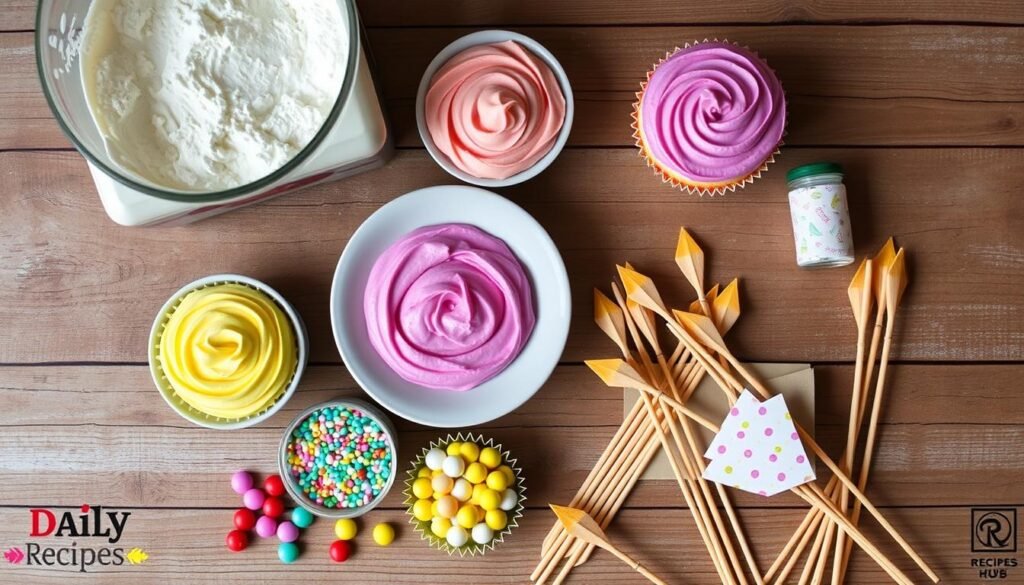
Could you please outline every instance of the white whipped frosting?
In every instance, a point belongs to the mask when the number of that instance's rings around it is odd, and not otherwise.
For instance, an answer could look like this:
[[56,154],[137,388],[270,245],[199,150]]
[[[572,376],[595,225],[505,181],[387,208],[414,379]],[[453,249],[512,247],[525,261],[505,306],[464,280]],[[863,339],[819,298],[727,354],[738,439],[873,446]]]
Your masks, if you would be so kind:
[[229,189],[257,180],[280,168],[310,142],[321,127],[337,99],[345,73],[349,35],[336,0],[94,0],[86,17],[81,66],[87,101],[111,156],[123,167],[157,185],[184,191],[205,191]]

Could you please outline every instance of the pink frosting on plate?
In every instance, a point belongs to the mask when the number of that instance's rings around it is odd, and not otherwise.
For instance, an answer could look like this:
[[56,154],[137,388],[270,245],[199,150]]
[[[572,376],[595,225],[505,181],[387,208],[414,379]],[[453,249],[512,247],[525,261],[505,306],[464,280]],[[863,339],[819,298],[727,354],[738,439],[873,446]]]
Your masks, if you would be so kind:
[[700,182],[711,183],[745,177],[756,171],[775,150],[781,141],[786,121],[786,105],[781,84],[776,76],[756,54],[728,43],[705,42],[680,50],[656,67],[643,94],[640,109],[644,141],[655,160],[686,178]]
[[535,325],[531,286],[522,266],[504,242],[473,226],[458,224],[447,224],[418,228],[390,246],[377,260],[370,273],[364,297],[364,310],[370,342],[382,359],[403,379],[426,387],[461,391],[473,388],[496,375],[517,357]]
[[438,70],[432,79],[425,100],[426,127],[434,144],[459,169],[478,178],[504,179],[528,169],[549,152],[557,139],[566,115],[566,102],[556,77],[545,63],[513,40],[500,43],[474,46],[459,53]]

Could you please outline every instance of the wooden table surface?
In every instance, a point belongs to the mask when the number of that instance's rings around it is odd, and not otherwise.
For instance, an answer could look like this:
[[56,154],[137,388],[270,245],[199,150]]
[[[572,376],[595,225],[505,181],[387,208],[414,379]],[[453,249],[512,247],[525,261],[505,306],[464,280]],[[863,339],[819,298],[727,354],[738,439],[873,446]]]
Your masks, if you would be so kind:
[[[1024,333],[1024,3],[1015,0],[935,1],[793,1],[520,0],[515,2],[366,0],[360,4],[399,151],[385,168],[182,228],[119,228],[104,215],[84,162],[58,129],[39,90],[33,54],[34,3],[27,0],[0,1],[0,433],[0,550],[30,542],[69,546],[69,542],[29,539],[30,507],[75,508],[84,503],[132,512],[122,545],[143,548],[151,558],[141,566],[74,571],[0,563],[0,583],[58,583],[71,576],[98,583],[244,583],[331,579],[352,583],[507,583],[527,581],[552,518],[545,504],[568,502],[621,420],[621,396],[604,389],[580,362],[615,352],[590,321],[592,287],[608,283],[616,262],[630,261],[655,277],[673,304],[690,301],[672,258],[678,227],[688,225],[706,248],[710,281],[742,277],[743,315],[730,337],[732,348],[744,360],[812,362],[817,370],[817,433],[830,453],[839,454],[848,410],[856,334],[846,292],[854,267],[812,272],[796,269],[784,178],[786,169],[815,160],[836,160],[845,166],[858,255],[872,254],[892,234],[908,250],[910,281],[897,332],[891,381],[869,495],[949,584],[980,581],[971,546],[971,507],[1024,505],[1024,401],[1020,400]],[[527,184],[501,191],[540,220],[562,250],[573,287],[574,321],[560,367],[536,397],[511,414],[475,429],[508,445],[526,469],[530,509],[510,541],[482,559],[457,559],[429,549],[405,525],[398,489],[362,525],[388,520],[401,527],[395,545],[380,550],[363,534],[353,560],[333,566],[325,553],[333,531],[322,520],[303,536],[308,552],[295,566],[282,565],[266,541],[237,556],[222,546],[237,500],[227,481],[237,467],[269,473],[283,428],[299,410],[329,397],[362,393],[340,364],[328,321],[329,283],[339,254],[355,228],[382,204],[412,189],[454,181],[429,159],[416,136],[412,105],[421,71],[439,49],[458,36],[490,26],[512,28],[538,39],[560,59],[573,83],[577,113],[569,145],[550,169]],[[312,362],[298,392],[283,411],[255,429],[221,433],[200,429],[181,420],[157,397],[146,367],[146,339],[152,317],[171,292],[194,278],[216,272],[240,272],[267,281],[295,303],[310,328]],[[790,104],[789,132],[779,162],[755,185],[723,197],[699,199],[664,186],[636,156],[629,130],[630,100],[648,66],[676,44],[718,36],[754,47],[779,72]],[[674,482],[652,481],[636,489],[608,532],[625,549],[671,583],[714,583],[717,579]],[[765,568],[803,517],[804,504],[788,494],[765,500],[739,494],[735,497],[757,556]],[[601,552],[572,574],[573,583],[635,583],[640,577]],[[854,553],[850,583],[886,582],[885,575],[861,553]],[[439,433],[397,420],[406,456]],[[916,582],[925,579],[871,521],[865,528]],[[1024,557],[1018,559],[1006,582],[1024,582]],[[79,547],[98,546],[96,539],[79,539]]]

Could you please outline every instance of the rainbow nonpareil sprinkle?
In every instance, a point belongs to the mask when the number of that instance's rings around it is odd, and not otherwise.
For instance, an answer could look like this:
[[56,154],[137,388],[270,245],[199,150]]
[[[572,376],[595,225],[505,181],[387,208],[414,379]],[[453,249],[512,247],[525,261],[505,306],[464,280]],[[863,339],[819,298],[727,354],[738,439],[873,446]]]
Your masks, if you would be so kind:
[[294,429],[287,447],[287,460],[289,475],[297,484],[300,492],[311,501],[328,508],[356,508],[368,505],[381,495],[390,478],[393,449],[386,433],[379,423],[358,409],[339,407],[327,407],[313,412]]

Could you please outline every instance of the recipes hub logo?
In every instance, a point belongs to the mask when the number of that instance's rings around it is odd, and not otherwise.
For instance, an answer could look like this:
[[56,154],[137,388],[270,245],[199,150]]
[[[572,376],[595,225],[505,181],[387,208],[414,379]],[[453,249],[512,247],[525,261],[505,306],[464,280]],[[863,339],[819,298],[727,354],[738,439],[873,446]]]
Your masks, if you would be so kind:
[[45,508],[33,508],[28,510],[28,540],[23,545],[10,547],[3,551],[3,559],[9,564],[42,567],[62,567],[73,568],[83,573],[96,566],[104,567],[143,564],[148,558],[148,554],[138,548],[123,547],[122,540],[132,513],[84,504],[77,510],[53,510]]

